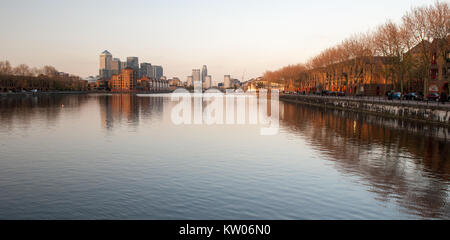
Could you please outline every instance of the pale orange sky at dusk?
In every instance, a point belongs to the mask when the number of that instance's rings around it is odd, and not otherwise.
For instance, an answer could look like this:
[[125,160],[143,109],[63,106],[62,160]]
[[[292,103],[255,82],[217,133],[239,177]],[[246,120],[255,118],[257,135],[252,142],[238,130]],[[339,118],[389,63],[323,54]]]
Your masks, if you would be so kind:
[[214,82],[223,82],[223,75],[230,74],[235,78],[241,79],[245,71],[245,79],[261,76],[264,71],[276,69],[286,65],[303,62],[324,49],[337,43],[355,33],[366,32],[389,19],[399,21],[402,15],[413,6],[421,6],[431,2],[406,0],[392,1],[290,1],[42,1],[7,0],[2,2],[0,13],[0,25],[2,29],[0,51],[0,60],[8,60],[14,65],[22,63],[37,67],[45,65],[54,65],[58,70],[85,77],[98,74],[99,54],[105,49],[123,61],[129,56],[138,56],[140,61],[164,66],[164,75],[169,78],[178,77],[184,82],[193,69],[206,64]]

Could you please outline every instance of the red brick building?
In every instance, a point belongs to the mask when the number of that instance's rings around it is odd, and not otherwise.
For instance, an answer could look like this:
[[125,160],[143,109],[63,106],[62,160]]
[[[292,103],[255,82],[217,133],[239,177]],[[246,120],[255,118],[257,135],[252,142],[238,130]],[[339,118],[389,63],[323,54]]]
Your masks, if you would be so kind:
[[120,74],[114,75],[111,78],[111,91],[120,92],[127,92],[134,91],[136,90],[137,76],[137,72],[133,69],[129,67],[123,69]]

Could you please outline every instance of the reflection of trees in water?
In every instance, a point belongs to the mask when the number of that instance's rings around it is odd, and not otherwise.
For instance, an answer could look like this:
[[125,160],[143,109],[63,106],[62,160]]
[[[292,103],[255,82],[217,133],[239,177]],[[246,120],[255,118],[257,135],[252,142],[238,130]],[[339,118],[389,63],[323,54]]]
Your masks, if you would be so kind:
[[113,94],[111,95],[102,95],[98,97],[101,113],[101,119],[103,127],[107,129],[112,129],[116,124],[119,125],[125,124],[136,128],[139,124],[141,117],[145,119],[154,119],[155,117],[159,117],[163,114],[153,114],[155,113],[159,113],[163,111],[163,98],[145,97],[139,97],[133,94]]
[[[325,154],[329,160],[333,161],[341,173],[359,176],[372,192],[377,193],[377,199],[384,201],[395,201],[409,212],[425,217],[450,217],[448,202],[448,184],[450,180],[450,143],[444,139],[420,134],[417,129],[427,129],[427,126],[413,126],[413,131],[408,131],[409,125],[405,128],[399,128],[388,119],[388,124],[383,124],[380,117],[362,114],[285,103],[283,124],[295,132],[304,136],[314,148]],[[399,122],[403,126],[409,123]]]
[[22,126],[27,127],[31,125],[32,121],[36,119],[37,115],[40,118],[44,117],[45,121],[48,126],[52,126],[57,120],[62,109],[64,108],[77,109],[88,101],[88,95],[80,95],[44,94],[42,95],[16,95],[0,96],[0,122],[2,123],[2,127],[11,127],[18,122]]

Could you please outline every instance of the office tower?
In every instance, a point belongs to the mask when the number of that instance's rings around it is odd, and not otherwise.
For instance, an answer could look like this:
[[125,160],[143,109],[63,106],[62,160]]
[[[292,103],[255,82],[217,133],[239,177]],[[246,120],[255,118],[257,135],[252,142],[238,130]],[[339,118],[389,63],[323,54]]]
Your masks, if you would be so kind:
[[120,62],[120,68],[121,70],[126,68],[127,66],[127,62]]
[[110,79],[111,75],[111,71],[112,55],[106,50],[100,54],[100,66],[99,73],[101,78],[106,80]]
[[151,64],[149,63],[145,63],[145,62],[140,64],[140,77],[145,77],[143,76],[150,78],[153,76],[153,69]]
[[153,76],[153,77],[155,80],[159,80],[163,75],[163,68],[160,66],[152,66]]
[[193,82],[194,88],[194,92],[201,92],[202,88],[201,73],[200,69],[193,69],[192,72]]
[[193,81],[194,83],[198,81],[201,81],[200,69],[193,69],[192,72]]
[[105,50],[105,51],[101,53],[100,58],[100,69],[106,69],[110,70],[111,69],[111,65],[112,57],[111,53],[108,52],[110,51]]
[[113,58],[111,64],[111,73],[112,75],[119,74],[121,70],[121,64],[120,59],[116,58]]
[[211,88],[212,86],[212,79],[211,75],[207,75],[205,78],[204,84],[204,88],[207,89]]
[[229,75],[225,75],[224,77],[224,81],[223,86],[225,89],[232,88],[232,83],[231,76]]
[[187,79],[187,87],[189,87],[193,86],[193,77],[192,76],[188,76]]
[[201,81],[204,82],[205,82],[206,75],[207,77],[208,75],[207,70],[207,66],[205,65],[203,65],[201,74],[202,76]]
[[138,57],[127,57],[127,67],[131,68],[138,72],[139,72],[139,62]]

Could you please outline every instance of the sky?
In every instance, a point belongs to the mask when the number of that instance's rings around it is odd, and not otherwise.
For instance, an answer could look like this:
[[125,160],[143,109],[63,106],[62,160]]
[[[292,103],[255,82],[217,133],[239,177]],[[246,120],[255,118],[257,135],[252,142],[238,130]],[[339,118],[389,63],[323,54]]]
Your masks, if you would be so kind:
[[59,70],[83,77],[98,75],[99,56],[102,51],[107,50],[123,61],[129,56],[138,56],[140,62],[149,62],[155,65],[162,65],[167,78],[178,77],[184,81],[194,68],[201,69],[202,65],[207,65],[214,82],[222,82],[224,75],[231,74],[233,78],[246,79],[261,76],[266,70],[275,70],[286,65],[304,62],[324,49],[334,45],[355,33],[366,32],[389,19],[400,22],[401,16],[412,7],[433,3],[433,0],[339,0],[307,0],[220,0],[145,0],[77,0],[2,0],[0,11],[0,60],[9,60],[13,66],[23,63],[33,67],[54,66]]

